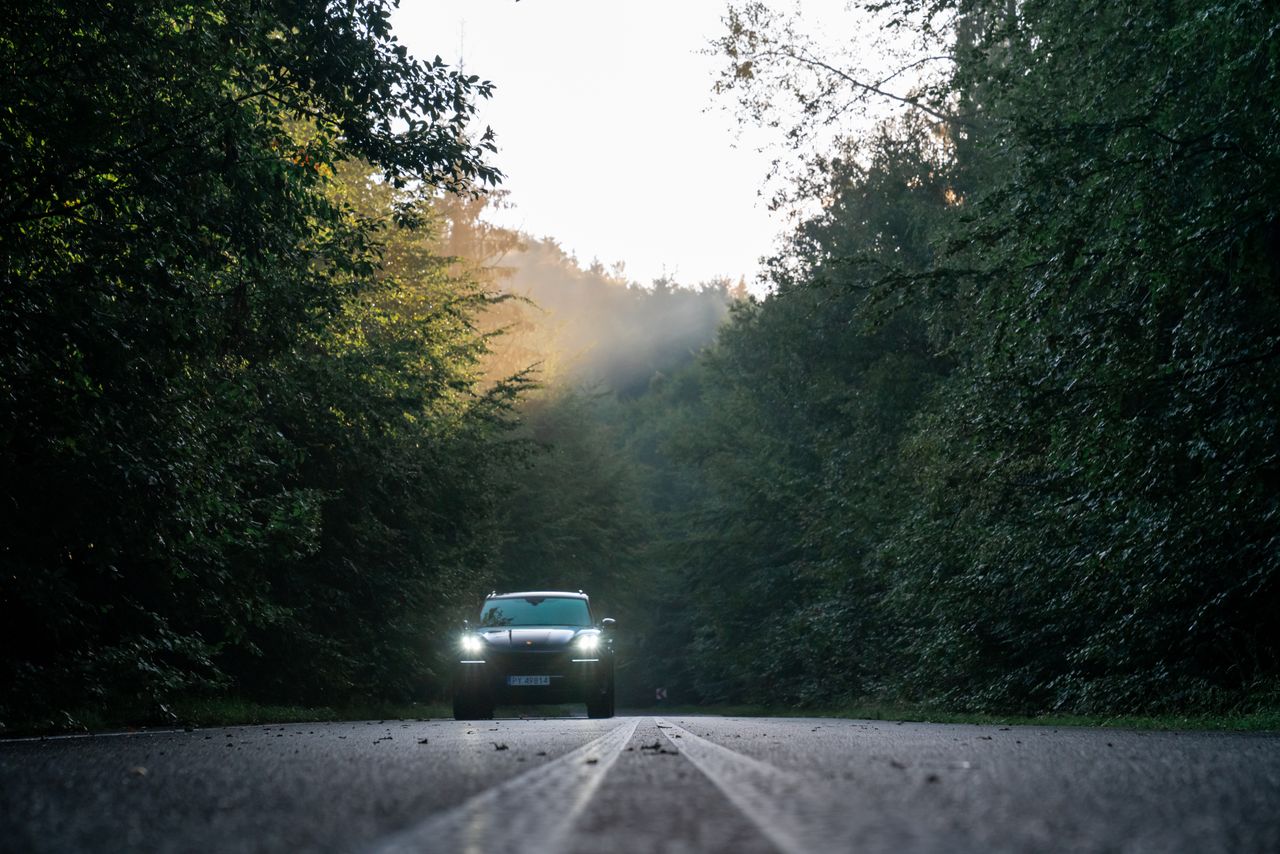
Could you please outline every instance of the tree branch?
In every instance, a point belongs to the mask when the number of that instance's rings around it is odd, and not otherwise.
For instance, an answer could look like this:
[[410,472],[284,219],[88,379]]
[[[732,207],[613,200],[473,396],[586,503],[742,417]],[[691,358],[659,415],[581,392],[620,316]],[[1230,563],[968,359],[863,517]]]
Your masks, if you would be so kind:
[[921,103],[919,99],[897,95],[882,88],[876,84],[864,83],[846,72],[824,61],[811,56],[798,54],[789,50],[765,51],[759,55],[778,57],[788,59],[811,68],[818,68],[834,75],[852,86],[865,92],[914,107],[943,122],[961,124],[969,124],[966,120],[958,116],[945,114]]

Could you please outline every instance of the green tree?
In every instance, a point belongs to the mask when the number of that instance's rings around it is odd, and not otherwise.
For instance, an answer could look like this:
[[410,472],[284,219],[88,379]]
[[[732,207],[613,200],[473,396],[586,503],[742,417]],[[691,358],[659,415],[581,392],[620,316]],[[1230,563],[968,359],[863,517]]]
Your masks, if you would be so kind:
[[406,193],[396,199],[401,220],[415,218],[416,192],[484,186],[500,176],[481,156],[493,146],[489,134],[468,135],[475,98],[489,95],[490,85],[434,62],[418,63],[390,36],[388,2],[72,3],[11,3],[0,16],[0,56],[9,72],[0,107],[0,336],[0,466],[5,470],[1,529],[4,710],[45,711],[152,697],[225,677],[215,658],[250,645],[268,627],[293,619],[294,604],[273,587],[287,571],[305,572],[310,557],[323,547],[332,482],[303,475],[313,450],[280,413],[294,406],[323,409],[328,389],[306,384],[302,367],[351,329],[352,306],[379,283],[377,229],[332,192],[335,166],[359,158]]
[[[938,272],[966,306],[958,334],[964,369],[939,402],[936,417],[921,437],[923,503],[904,540],[912,600],[926,605],[934,632],[920,635],[918,683],[963,703],[1082,709],[1171,709],[1249,702],[1277,675],[1277,645],[1264,616],[1276,603],[1275,518],[1277,349],[1276,238],[1276,55],[1263,34],[1276,25],[1276,11],[1257,2],[1215,6],[1191,2],[1153,8],[1131,3],[1087,12],[1075,4],[1025,4],[996,16],[957,67],[955,87],[980,89],[984,126],[975,141],[986,162]],[[983,602],[1004,602],[994,615]]]
[[664,572],[660,600],[682,599],[689,628],[670,632],[690,646],[682,651],[663,647],[663,636],[654,632],[655,656],[690,660],[690,672],[677,684],[684,693],[708,699],[802,702],[877,691],[893,653],[883,598],[887,583],[878,562],[880,544],[907,505],[898,450],[927,394],[949,366],[932,352],[926,319],[913,300],[896,291],[892,305],[875,293],[887,271],[922,270],[931,260],[928,236],[947,209],[947,171],[928,128],[919,123],[887,130],[822,167],[829,205],[797,230],[786,253],[771,262],[775,290],[766,300],[738,305],[714,348],[697,367],[658,387],[648,413],[658,453],[695,474],[662,528],[663,541],[654,548]]
[[[693,602],[676,637],[694,636],[688,683],[707,698],[764,699],[759,684],[792,701],[868,692],[972,708],[1110,711],[1211,709],[1274,702],[1280,655],[1267,615],[1276,608],[1277,330],[1276,105],[1275,9],[1260,3],[1091,6],[968,1],[874,4],[881,26],[919,36],[926,49],[880,80],[819,51],[791,20],[756,2],[731,10],[719,48],[727,64],[719,89],[737,98],[745,119],[781,126],[800,153],[799,180],[781,196],[821,205],[769,270],[772,295],[737,312],[712,353],[677,383],[682,419],[654,418],[667,434],[664,451],[698,472],[687,525],[676,530],[693,554],[666,571]],[[850,112],[885,101],[903,112],[864,142],[806,153]]]

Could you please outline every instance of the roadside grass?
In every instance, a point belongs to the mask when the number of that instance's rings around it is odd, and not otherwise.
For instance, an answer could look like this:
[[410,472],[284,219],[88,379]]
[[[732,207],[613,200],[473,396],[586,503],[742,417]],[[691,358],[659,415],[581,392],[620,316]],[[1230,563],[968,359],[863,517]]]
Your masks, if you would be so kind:
[[[321,706],[265,704],[235,697],[182,699],[163,706],[152,705],[144,709],[122,707],[107,715],[96,709],[84,709],[65,713],[54,719],[0,721],[0,737],[19,737],[133,730],[317,722],[452,719],[452,706],[444,702],[404,703],[370,701]],[[583,715],[582,706],[551,705],[547,706],[498,706],[495,716],[499,718],[551,718]]]
[[225,726],[243,724],[288,723],[375,720],[409,720],[452,717],[452,708],[443,703],[401,703],[379,702],[353,703],[331,706],[303,706],[262,704],[235,698],[202,698],[176,702],[170,709],[181,723],[194,726]]
[[1069,715],[1065,714],[1013,715],[942,711],[915,706],[871,703],[814,708],[741,705],[674,706],[654,707],[642,711],[654,715],[709,714],[736,717],[818,717],[868,720],[1018,726],[1084,727],[1149,730],[1227,731],[1240,732],[1280,731],[1280,709],[1240,714],[1208,715]]
[[[24,721],[0,723],[0,737],[96,732],[140,728],[203,727],[288,723],[379,720],[416,720],[452,718],[452,707],[443,702],[399,703],[369,701],[328,706],[272,705],[236,698],[189,698],[144,714],[135,711],[106,715],[93,711],[65,715],[60,720]],[[943,711],[918,706],[884,703],[856,703],[829,707],[792,707],[724,704],[702,705],[668,705],[622,709],[619,714],[674,715],[720,715],[730,717],[809,717],[891,721],[1018,726],[1093,727],[1140,730],[1252,732],[1280,731],[1280,710],[1218,715],[1005,715]],[[581,706],[501,706],[495,711],[498,718],[551,718],[582,715]]]
[[0,736],[15,737],[101,732],[118,730],[169,729],[177,727],[200,727],[328,721],[427,719],[452,716],[452,708],[442,703],[400,703],[374,702],[324,706],[278,705],[259,703],[237,698],[187,698],[164,705],[153,704],[143,708],[122,706],[107,712],[94,708],[64,712],[56,718],[31,720],[13,719],[0,722]]
[[[176,703],[172,709],[182,723],[195,726],[226,726],[242,724],[291,723],[345,721],[453,719],[452,706],[444,702],[426,703],[372,703],[317,707],[265,705],[237,699],[203,699]],[[575,706],[499,706],[495,711],[495,717],[502,718],[518,717],[539,718],[566,717],[575,713]],[[581,713],[581,705],[576,710]]]

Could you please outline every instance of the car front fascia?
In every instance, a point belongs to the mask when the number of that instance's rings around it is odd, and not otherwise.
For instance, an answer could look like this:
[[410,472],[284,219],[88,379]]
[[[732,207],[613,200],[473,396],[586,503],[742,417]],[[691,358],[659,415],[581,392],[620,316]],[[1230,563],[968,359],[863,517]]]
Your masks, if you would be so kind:
[[[568,641],[552,648],[522,649],[511,646],[504,649],[490,642],[484,629],[473,633],[483,641],[479,653],[461,651],[457,659],[455,676],[460,687],[497,703],[523,704],[584,702],[604,687],[612,652],[610,641],[601,630],[593,627],[510,626],[510,630],[544,628],[571,628],[576,630]],[[507,684],[507,676],[548,676],[552,684],[543,686],[512,686]],[[597,648],[591,651],[580,649],[579,644],[582,637],[599,638]],[[502,632],[489,629],[489,633],[500,636]]]

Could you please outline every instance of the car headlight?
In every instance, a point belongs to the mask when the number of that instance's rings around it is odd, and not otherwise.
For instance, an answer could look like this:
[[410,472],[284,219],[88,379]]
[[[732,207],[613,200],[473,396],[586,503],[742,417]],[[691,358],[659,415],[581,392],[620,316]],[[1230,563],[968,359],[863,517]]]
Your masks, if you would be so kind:
[[599,636],[596,634],[587,634],[579,637],[576,641],[576,645],[579,650],[583,652],[594,652],[598,649],[599,643]]
[[462,635],[461,642],[461,648],[466,653],[473,654],[477,654],[483,651],[484,647],[484,642],[479,636],[472,634]]

